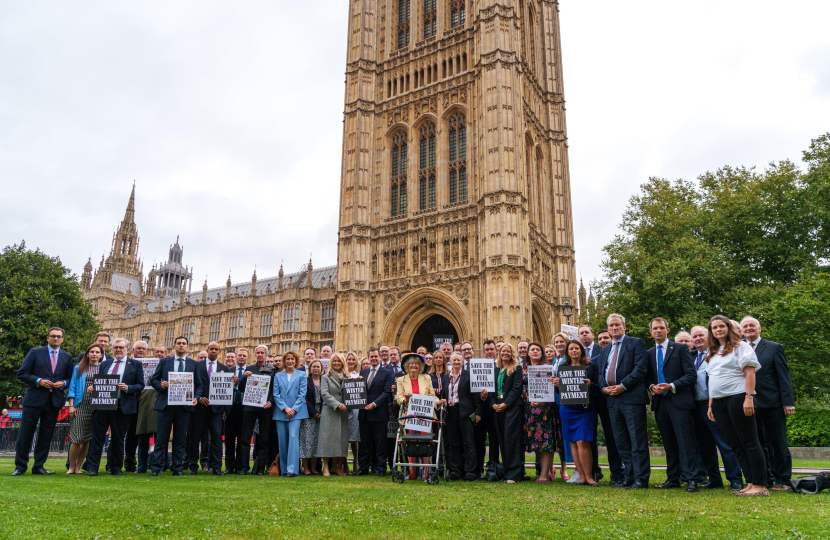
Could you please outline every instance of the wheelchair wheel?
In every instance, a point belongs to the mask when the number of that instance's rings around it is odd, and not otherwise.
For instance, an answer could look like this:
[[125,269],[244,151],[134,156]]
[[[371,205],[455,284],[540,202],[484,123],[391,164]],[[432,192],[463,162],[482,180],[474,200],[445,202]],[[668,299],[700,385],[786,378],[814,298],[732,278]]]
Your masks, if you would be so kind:
[[429,473],[427,477],[427,481],[428,485],[438,485],[440,481],[440,477],[437,471],[434,471]]
[[393,483],[403,484],[404,482],[404,473],[401,471],[397,471],[397,470],[392,472],[392,479]]

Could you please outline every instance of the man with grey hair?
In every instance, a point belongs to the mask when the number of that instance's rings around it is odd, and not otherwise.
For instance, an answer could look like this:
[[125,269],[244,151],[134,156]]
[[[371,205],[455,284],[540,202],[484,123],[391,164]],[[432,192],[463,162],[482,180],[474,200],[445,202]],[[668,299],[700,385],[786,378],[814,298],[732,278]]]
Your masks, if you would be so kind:
[[101,363],[98,374],[105,375],[118,376],[116,410],[94,410],[92,414],[93,436],[87,456],[87,464],[90,476],[97,476],[102,452],[104,446],[107,430],[110,429],[110,450],[108,454],[108,470],[111,475],[123,475],[125,431],[129,423],[129,416],[138,413],[138,395],[144,387],[143,365],[138,361],[127,357],[129,343],[124,339],[119,338],[114,340],[112,346],[114,358]]
[[773,491],[785,491],[789,489],[792,470],[792,458],[788,447],[786,417],[795,412],[793,387],[783,347],[778,343],[761,339],[761,326],[758,320],[752,317],[745,317],[740,323],[741,333],[754,350],[761,367],[756,372],[755,396],[754,400],[759,437],[766,458],[769,482]]
[[639,338],[626,336],[625,317],[615,313],[607,317],[607,328],[612,339],[612,343],[602,349],[599,359],[600,378],[600,389],[606,399],[617,449],[624,466],[624,482],[611,482],[612,487],[623,487],[634,490],[647,489],[650,475],[650,461],[647,434],[647,424],[646,407],[649,403],[648,394],[645,380],[648,369],[648,355],[645,342]]
[[257,407],[243,404],[242,454],[237,458],[237,475],[242,471],[247,472],[249,466],[248,461],[248,453],[256,422],[259,421],[259,430],[254,451],[254,466],[252,474],[257,475],[264,475],[267,465],[269,438],[274,435],[271,433],[272,419],[275,403],[273,395],[275,368],[266,362],[268,354],[268,347],[264,345],[258,345],[255,349],[255,355],[256,363],[248,367],[239,385],[239,389],[243,396],[248,378],[252,375],[270,375],[270,393],[264,407]]
[[690,352],[694,352],[694,347],[692,343],[691,336],[688,332],[680,331],[675,336],[674,342],[679,343],[684,345],[688,348]]
[[322,359],[331,359],[333,352],[331,347],[332,346],[326,345],[321,348],[321,352],[320,357]]
[[[139,438],[136,433],[138,413],[130,415],[125,442],[125,449],[124,468],[126,472],[137,473],[136,451],[139,446]],[[148,350],[148,344],[142,340],[138,340],[133,345],[133,352],[132,357],[140,362],[145,358]],[[138,466],[140,467],[142,463],[146,466],[148,447],[143,447],[139,450],[139,454],[144,454],[138,456]],[[141,398],[144,391],[143,389],[140,396],[139,394],[138,410],[141,410]]]

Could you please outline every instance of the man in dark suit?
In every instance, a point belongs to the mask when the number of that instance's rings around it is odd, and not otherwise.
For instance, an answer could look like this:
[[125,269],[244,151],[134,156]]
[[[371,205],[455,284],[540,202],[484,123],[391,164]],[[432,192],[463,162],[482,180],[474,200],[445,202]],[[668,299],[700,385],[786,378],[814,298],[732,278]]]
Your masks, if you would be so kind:
[[[476,451],[476,459],[475,472],[476,478],[484,478],[485,456],[488,462],[499,463],[499,456],[498,437],[496,432],[494,412],[490,406],[480,406],[481,419],[474,427],[474,436]],[[497,349],[494,341],[489,339],[484,341],[482,345],[483,358],[495,360]],[[465,353],[468,344],[462,344],[462,354],[465,359],[464,370],[469,372],[469,361],[472,357],[474,351],[471,350]],[[477,404],[482,401],[478,393],[475,398]],[[489,436],[489,448],[486,444]]]
[[169,373],[174,372],[187,372],[195,374],[197,365],[193,359],[187,356],[188,342],[187,337],[182,336],[175,338],[174,345],[175,355],[162,359],[159,363],[151,379],[151,384],[158,394],[154,408],[158,413],[157,429],[150,476],[155,478],[161,472],[172,430],[173,438],[173,453],[171,470],[174,476],[183,476],[183,463],[186,451],[187,431],[193,409],[198,400],[204,393],[201,378],[194,375],[194,389],[192,405],[168,405]]
[[648,394],[645,382],[648,369],[648,355],[645,343],[642,339],[624,335],[626,330],[624,316],[617,314],[610,314],[607,319],[608,330],[613,342],[602,349],[599,361],[600,373],[600,388],[606,398],[614,436],[618,451],[624,465],[624,487],[635,490],[647,489],[650,475],[650,461],[647,434],[647,424],[646,407],[648,403]]
[[746,317],[741,322],[741,332],[748,343],[753,347],[761,367],[755,373],[755,414],[760,433],[763,432],[766,440],[761,441],[767,460],[767,468],[772,474],[772,491],[785,491],[789,489],[792,470],[792,458],[788,447],[786,417],[795,412],[793,387],[783,347],[778,343],[761,339],[761,326],[757,319]]
[[202,386],[205,390],[203,395],[199,400],[191,417],[191,427],[192,433],[189,433],[187,448],[190,459],[190,475],[198,475],[199,461],[199,442],[203,439],[202,435],[206,432],[210,433],[209,467],[214,475],[221,476],[225,474],[221,471],[222,463],[222,437],[224,418],[232,406],[218,405],[211,405],[209,398],[210,379],[213,373],[232,371],[217,360],[221,351],[218,342],[211,342],[207,348],[207,358],[201,362],[197,362],[196,376],[202,378]]
[[389,409],[390,389],[394,382],[391,370],[381,367],[379,354],[377,348],[371,347],[368,353],[371,367],[361,371],[360,376],[367,381],[367,406],[359,412],[359,427],[362,444],[359,449],[359,470],[352,475],[360,476],[368,474],[370,465],[374,463],[378,476],[385,476],[387,426],[389,418]]
[[[385,368],[392,374],[392,383],[390,388],[389,409],[390,418],[398,418],[400,411],[400,405],[397,404],[396,397],[396,381],[405,374],[401,368],[401,355],[399,347],[390,347],[388,353],[389,361]],[[386,437],[386,452],[387,464],[391,472],[393,469],[394,449],[395,439]]]
[[657,317],[650,321],[650,332],[655,341],[655,347],[649,350],[648,379],[649,390],[653,396],[651,406],[663,442],[667,461],[667,481],[657,487],[663,489],[680,488],[681,470],[682,465],[683,476],[687,483],[687,492],[697,492],[697,468],[694,457],[694,425],[692,415],[695,404],[694,388],[697,380],[695,366],[686,345],[672,342],[668,339],[669,325],[665,319]]
[[93,436],[87,456],[89,476],[97,476],[102,453],[108,428],[110,431],[110,443],[108,453],[108,473],[115,475],[123,475],[125,437],[130,415],[136,415],[138,410],[137,397],[144,387],[143,363],[127,357],[128,345],[126,340],[120,338],[113,341],[114,358],[101,363],[99,370],[100,375],[117,375],[121,378],[118,386],[117,405],[115,410],[93,410],[92,415]]
[[48,475],[55,474],[44,468],[58,414],[65,401],[65,393],[72,376],[74,364],[71,354],[61,351],[60,347],[64,340],[64,330],[53,326],[47,334],[48,346],[30,349],[17,373],[17,379],[28,386],[21,405],[23,409],[16,451],[15,470],[11,476],[22,476],[27,470],[30,452],[36,429],[38,437],[35,449],[35,459],[32,474]]
[[[256,475],[263,475],[271,463],[267,463],[269,440],[272,435],[271,430],[275,402],[272,390],[264,407],[258,407],[247,405],[243,405],[243,427],[241,435],[241,451],[237,459],[237,475],[248,474],[250,467],[249,460],[250,446],[257,420],[259,421],[259,429],[254,450],[254,465],[252,473]],[[248,377],[252,375],[270,375],[270,389],[274,389],[274,377],[276,373],[276,369],[266,361],[268,356],[268,348],[264,345],[258,345],[255,350],[256,363],[248,367],[239,385],[239,390],[244,395]],[[300,372],[299,376],[306,376],[305,372]]]
[[[611,483],[620,484],[624,482],[623,465],[615,444],[611,422],[606,401],[602,399],[597,402],[593,409],[595,414],[593,440],[591,444],[593,462],[592,467],[592,473],[595,483],[604,477],[598,459],[597,429],[600,422],[604,431],[609,466],[611,474]],[[602,347],[594,341],[594,334],[592,328],[587,325],[583,325],[578,328],[578,339],[585,348],[587,357],[593,362],[598,362]]]
[[[247,349],[241,349],[234,353],[226,353],[226,357],[230,354],[234,355],[235,366],[232,370],[235,378],[234,404],[229,408],[225,422],[225,465],[227,474],[238,474],[237,467],[243,456],[242,438],[243,414],[243,395],[239,388],[239,383],[243,378],[246,371],[249,355]],[[246,463],[250,460],[248,454],[243,458]],[[249,453],[250,441],[246,448]]]

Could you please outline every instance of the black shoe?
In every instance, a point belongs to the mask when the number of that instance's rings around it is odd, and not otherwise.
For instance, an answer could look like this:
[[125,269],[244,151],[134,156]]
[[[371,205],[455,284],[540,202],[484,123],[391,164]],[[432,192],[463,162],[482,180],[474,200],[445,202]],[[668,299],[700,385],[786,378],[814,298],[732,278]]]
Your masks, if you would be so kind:
[[188,474],[188,476],[194,476],[198,474],[198,471],[196,470],[191,470]]
[[184,476],[184,473],[180,471],[177,471],[172,473],[172,476],[177,477]]
[[258,476],[262,476],[265,474],[262,472],[255,472],[257,473],[253,473],[253,475]]
[[145,469],[138,469],[134,471],[133,470],[134,474],[143,474],[147,473],[147,470]]
[[622,488],[626,487],[626,484],[622,481],[616,480],[612,480],[609,485],[613,488]]
[[151,471],[149,475],[149,477],[156,477],[160,474],[159,473],[155,471]]
[[114,476],[123,476],[126,474],[120,470],[121,469],[111,470],[110,474]]
[[359,471],[352,472],[351,475],[354,476],[363,476],[368,475],[368,472],[361,470],[357,470]]
[[229,475],[232,474],[236,474],[236,470],[234,469],[226,469],[225,473]]
[[25,474],[26,470],[27,469],[20,468],[16,468],[14,472],[10,475],[13,476],[22,476]]
[[386,475],[386,473],[381,471],[377,473],[378,477],[385,477]]
[[680,488],[681,486],[679,482],[675,480],[668,480],[662,484],[656,485],[655,488],[660,489],[669,489]]
[[708,481],[704,483],[698,483],[698,488],[701,489],[723,489],[724,486],[723,483],[717,484],[719,483],[713,483],[712,481]]
[[226,473],[219,471],[214,470],[212,473],[213,475],[218,476],[224,476]]
[[97,477],[98,475],[98,471],[89,471],[88,474],[88,476],[93,477]]
[[741,482],[740,482],[734,481],[736,482],[731,482],[729,488],[727,489],[731,492],[737,492],[742,490],[746,486]]
[[605,477],[604,476],[602,472],[597,472],[592,475],[594,481],[597,482],[598,482]]
[[698,492],[698,487],[696,482],[694,481],[689,481],[687,484],[686,492],[689,493],[694,493]]
[[54,472],[48,471],[43,467],[38,467],[40,468],[33,469],[32,472],[33,475],[54,475]]
[[636,481],[630,485],[625,488],[628,490],[643,490],[648,488],[648,485],[642,483],[638,481]]
[[249,474],[245,471],[240,471],[234,474],[241,476],[245,476]]

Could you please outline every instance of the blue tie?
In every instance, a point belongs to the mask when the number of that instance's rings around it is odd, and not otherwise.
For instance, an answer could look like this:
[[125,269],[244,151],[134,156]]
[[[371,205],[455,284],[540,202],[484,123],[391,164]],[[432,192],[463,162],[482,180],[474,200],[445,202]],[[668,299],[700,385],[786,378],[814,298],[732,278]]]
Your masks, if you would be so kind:
[[703,354],[702,352],[698,352],[696,362],[696,370],[699,369],[703,361]]
[[663,368],[664,360],[663,355],[662,346],[658,346],[657,355],[658,380],[659,384],[663,384],[666,382],[663,373]]

